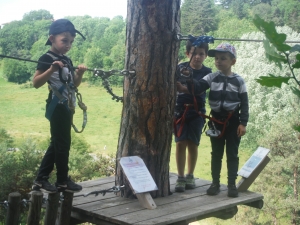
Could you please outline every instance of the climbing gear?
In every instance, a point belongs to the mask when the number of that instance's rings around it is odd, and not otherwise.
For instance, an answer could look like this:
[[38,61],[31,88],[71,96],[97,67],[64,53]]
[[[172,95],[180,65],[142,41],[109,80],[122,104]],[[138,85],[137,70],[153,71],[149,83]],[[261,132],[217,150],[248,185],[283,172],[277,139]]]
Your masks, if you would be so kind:
[[[76,133],[82,133],[87,123],[87,114],[86,112],[87,108],[83,102],[82,101],[82,97],[77,88],[73,83],[75,73],[70,63],[70,59],[66,56],[68,60],[60,59],[54,55],[48,52],[49,53],[45,53],[50,56],[53,60],[54,61],[60,60],[64,63],[65,67],[67,67],[72,76],[68,75],[67,79],[64,79],[62,75],[62,70],[60,67],[59,72],[59,78],[62,83],[62,86],[61,86],[58,91],[50,82],[48,82],[48,86],[51,91],[53,91],[54,95],[54,96],[50,102],[50,103],[46,110],[46,117],[49,121],[50,120],[52,115],[55,108],[58,103],[63,104],[64,104],[71,113],[71,125]],[[78,101],[78,104],[80,108],[83,112],[83,118],[82,129],[79,131],[73,122],[73,116],[75,113],[75,106],[72,104],[76,101],[73,98],[75,97],[75,93],[76,93],[76,97]],[[65,89],[67,89],[68,97],[69,98],[65,98],[62,94]]]
[[[116,100],[118,102],[123,102],[123,97],[118,96],[114,94],[111,87],[110,88],[110,83],[108,79],[110,76],[115,75],[126,76],[130,79],[134,77],[136,73],[134,70],[115,70],[105,71],[98,69],[87,69],[87,71],[89,71],[93,72],[95,77],[100,77],[102,80],[102,84],[109,94],[113,96],[112,100]],[[30,62],[39,63],[47,65],[52,65],[52,63],[45,62],[32,60],[28,59],[21,58],[17,57],[9,56],[0,54],[0,57],[7,58],[24,61]],[[72,67],[73,70],[78,69],[78,67]]]
[[110,95],[112,96],[112,100],[116,100],[118,102],[123,102],[123,97],[118,96],[114,94],[110,85],[108,78],[113,75],[125,75],[129,77],[131,79],[135,75],[135,71],[123,70],[115,70],[105,71],[98,69],[93,70],[95,78],[96,77],[100,77],[102,80],[102,84]]
[[[234,112],[235,111],[230,111],[227,116],[225,120],[224,121],[218,120],[213,117],[207,116],[202,114],[201,116],[202,116],[209,119],[210,121],[208,123],[209,128],[206,132],[206,135],[210,137],[212,137],[221,138],[224,134],[226,128],[228,124],[229,119],[231,118]],[[223,126],[222,130],[221,131],[217,129],[215,123],[217,123]]]

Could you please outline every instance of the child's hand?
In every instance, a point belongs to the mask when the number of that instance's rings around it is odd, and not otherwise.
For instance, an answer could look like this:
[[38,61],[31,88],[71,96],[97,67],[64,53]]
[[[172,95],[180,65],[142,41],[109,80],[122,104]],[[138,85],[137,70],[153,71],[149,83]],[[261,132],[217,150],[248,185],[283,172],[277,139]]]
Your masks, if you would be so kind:
[[83,74],[87,69],[87,67],[85,65],[81,64],[80,66],[79,64],[76,70],[76,73],[79,75],[83,75]]
[[59,68],[63,68],[64,66],[64,64],[60,61],[54,61],[50,67],[49,69],[52,73],[57,71]]
[[238,137],[240,137],[244,135],[245,135],[246,131],[246,127],[245,126],[240,124],[238,127],[237,132]]
[[180,92],[187,93],[188,95],[189,92],[187,87],[182,85],[180,82],[178,82],[176,83],[177,89],[177,91]]

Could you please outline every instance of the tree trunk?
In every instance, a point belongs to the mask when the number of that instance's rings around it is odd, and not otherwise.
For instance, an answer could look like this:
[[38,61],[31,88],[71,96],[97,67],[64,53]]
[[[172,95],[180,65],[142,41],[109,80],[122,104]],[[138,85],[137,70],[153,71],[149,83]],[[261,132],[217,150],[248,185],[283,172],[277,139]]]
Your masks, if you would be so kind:
[[159,190],[151,193],[152,197],[166,196],[170,194],[169,173],[169,165],[172,140],[173,122],[173,115],[175,100],[175,71],[177,63],[179,44],[175,37],[179,30],[179,18],[180,0],[128,0],[127,17],[126,46],[126,50],[125,68],[129,70],[136,70],[136,76],[132,78],[125,76],[124,85],[124,97],[121,123],[118,144],[116,171],[116,185],[125,185],[125,190],[122,194],[126,197],[132,197],[132,193],[119,163],[120,157],[131,156],[138,156],[143,159]]

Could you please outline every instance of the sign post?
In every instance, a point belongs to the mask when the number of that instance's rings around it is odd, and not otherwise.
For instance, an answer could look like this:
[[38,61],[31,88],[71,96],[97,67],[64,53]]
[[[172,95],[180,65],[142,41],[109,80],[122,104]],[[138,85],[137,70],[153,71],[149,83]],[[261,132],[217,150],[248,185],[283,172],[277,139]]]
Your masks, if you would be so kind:
[[265,166],[269,163],[270,159],[267,155],[268,154],[270,150],[262,147],[258,147],[258,148],[238,172],[238,175],[242,176],[242,179],[238,182],[237,187],[238,191],[246,191],[258,176]]
[[130,186],[132,190],[136,195],[139,201],[143,207],[150,209],[155,209],[156,205],[151,196],[149,192],[152,191],[158,190],[157,186],[154,181],[144,162],[140,157],[136,156],[131,156],[127,157],[122,157],[120,161],[120,164],[130,184]]

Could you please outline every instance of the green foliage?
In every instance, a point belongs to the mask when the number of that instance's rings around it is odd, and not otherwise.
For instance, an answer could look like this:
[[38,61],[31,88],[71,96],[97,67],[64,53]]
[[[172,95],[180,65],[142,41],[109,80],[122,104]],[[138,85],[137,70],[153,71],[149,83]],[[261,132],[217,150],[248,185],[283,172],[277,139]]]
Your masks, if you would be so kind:
[[[258,16],[256,16],[253,21],[256,26],[265,36],[267,40],[264,41],[264,47],[266,52],[266,56],[270,62],[274,62],[278,67],[282,68],[282,63],[288,64],[292,75],[291,77],[277,77],[273,75],[269,75],[269,77],[260,77],[259,81],[260,85],[280,87],[283,82],[288,83],[289,78],[293,78],[300,87],[300,83],[297,79],[294,73],[294,68],[299,68],[299,63],[300,62],[296,61],[293,66],[290,59],[289,59],[291,52],[299,51],[299,47],[297,46],[293,48],[285,43],[286,39],[286,34],[277,32],[275,26],[274,22],[266,22]],[[300,60],[300,54],[297,54],[295,59]]]
[[185,35],[190,34],[192,34],[198,36],[207,34],[210,31],[216,30],[217,29],[218,21],[216,17],[214,16],[217,12],[215,8],[214,2],[211,0],[185,0],[182,5],[181,10],[181,20],[182,28],[181,33]]
[[[74,24],[76,28],[87,38],[85,42],[80,36],[76,38],[72,48],[67,55],[72,59],[74,66],[84,63],[89,68],[96,68],[108,70],[117,69],[123,70],[125,58],[125,30],[126,32],[125,22],[120,15],[110,20],[109,18],[92,18],[89,16],[68,17]],[[47,10],[37,10],[25,14],[22,21],[14,21],[4,26],[0,31],[0,51],[4,55],[19,57],[29,59],[36,60],[49,49],[49,46],[44,46],[48,37],[48,31],[53,17]],[[12,59],[10,59],[4,72],[10,82],[24,83],[35,73],[36,64],[32,63],[21,64],[21,63]],[[122,79],[113,79],[117,85],[122,85]],[[89,72],[90,80],[93,75]],[[16,68],[11,68],[12,64]]]
[[259,80],[258,78],[257,81],[257,82],[264,86],[270,87],[274,87],[273,86],[281,88],[283,82],[284,83],[288,84],[289,79],[290,79],[289,77],[285,77],[275,76],[271,74],[269,74],[269,77],[264,76],[260,76]]
[[53,20],[53,16],[50,12],[46,10],[41,9],[39,10],[34,10],[24,14],[23,19],[25,21],[30,21],[32,22],[38,20]]
[[1,128],[0,131],[0,143],[5,145],[6,147],[11,148],[13,147],[14,142],[13,138],[9,135],[5,129]]
[[[4,142],[0,142],[0,168],[1,172],[0,181],[1,185],[0,196],[1,201],[3,200],[7,200],[9,193],[15,192],[19,192],[22,198],[28,198],[27,195],[30,191],[33,179],[35,175],[37,169],[37,165],[40,163],[42,154],[41,151],[37,151],[34,142],[31,140],[26,140],[18,150],[14,151],[7,151],[7,147]],[[4,220],[3,219],[4,215],[0,215],[0,219]]]
[[[297,192],[299,187],[298,184],[300,181],[299,174],[300,170],[298,168],[300,157],[300,151],[299,153],[300,146],[299,135],[291,126],[297,118],[297,114],[296,114],[290,118],[283,120],[274,121],[270,130],[261,140],[260,144],[270,149],[271,149],[271,161],[260,176],[255,187],[254,191],[262,192],[264,193],[265,205],[262,211],[265,217],[271,220],[275,219],[277,224],[287,224],[288,221],[295,221],[291,224],[298,224],[300,221],[297,214],[294,219],[293,211],[298,212],[300,210],[298,197],[297,197],[295,192]],[[299,114],[299,111],[296,107],[295,109]],[[271,185],[264,185],[266,184],[273,184]]]
[[[31,190],[32,183],[36,176],[40,164],[45,152],[46,146],[50,141],[43,141],[39,143],[32,139],[27,139],[16,148],[8,148],[13,146],[13,140],[4,129],[0,129],[0,168],[1,172],[0,181],[1,185],[0,196],[1,201],[7,200],[9,193],[18,192],[21,194],[21,198],[28,198],[28,194]],[[110,176],[114,174],[115,158],[111,155],[105,156],[101,154],[89,155],[89,144],[81,137],[73,135],[69,161],[69,175],[76,181],[84,181],[105,176]],[[57,170],[53,170],[50,180],[53,184],[56,180],[55,174]],[[0,211],[0,221],[4,220],[4,212]],[[14,151],[7,151],[11,149]],[[26,219],[23,215],[22,217]]]
[[28,72],[28,70],[25,62],[7,59],[4,59],[3,62],[3,71],[4,75],[7,79],[10,82],[14,82],[19,84],[24,83],[27,81],[28,81],[32,74]]
[[[299,208],[299,201],[297,196],[300,170],[298,169],[300,156],[299,151],[300,146],[299,137],[299,85],[292,65],[296,64],[297,54],[295,57],[298,47],[291,47],[284,43],[285,39],[299,40],[299,34],[286,27],[275,27],[274,23],[270,22],[266,22],[257,17],[255,17],[255,24],[261,32],[257,33],[253,33],[242,36],[245,39],[256,39],[260,40],[267,37],[266,44],[256,43],[242,43],[237,47],[244,50],[239,55],[237,62],[238,71],[243,71],[248,88],[250,111],[250,119],[247,128],[248,134],[244,137],[247,139],[256,139],[259,145],[270,149],[270,154],[271,160],[269,164],[260,175],[255,183],[254,190],[263,193],[266,203],[259,216],[246,221],[249,223],[265,224],[269,223],[286,224],[293,220],[292,224],[298,224],[299,222],[297,215]],[[258,80],[263,86],[257,85]],[[269,76],[261,76],[264,74],[269,74]],[[264,56],[266,51],[268,57]],[[292,128],[297,127],[297,131]],[[293,78],[296,82],[292,82]],[[271,55],[276,57],[269,57]]]

